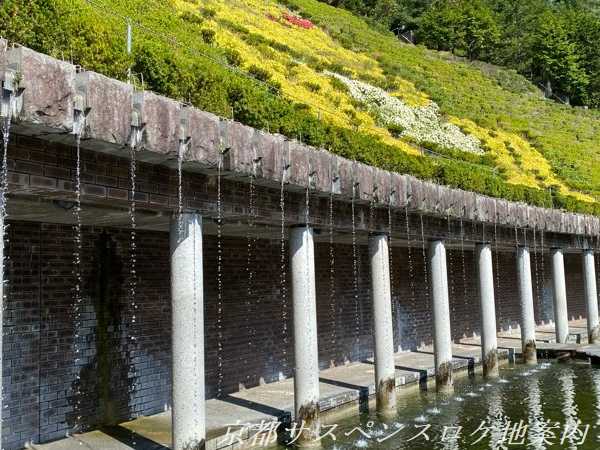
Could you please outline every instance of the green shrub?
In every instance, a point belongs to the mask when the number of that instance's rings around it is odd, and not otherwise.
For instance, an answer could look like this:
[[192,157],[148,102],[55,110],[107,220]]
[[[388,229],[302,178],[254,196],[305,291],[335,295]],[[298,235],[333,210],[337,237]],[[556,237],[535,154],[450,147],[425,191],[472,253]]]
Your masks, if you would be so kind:
[[202,39],[206,44],[210,45],[214,44],[216,32],[214,30],[210,29],[203,29],[200,31]]

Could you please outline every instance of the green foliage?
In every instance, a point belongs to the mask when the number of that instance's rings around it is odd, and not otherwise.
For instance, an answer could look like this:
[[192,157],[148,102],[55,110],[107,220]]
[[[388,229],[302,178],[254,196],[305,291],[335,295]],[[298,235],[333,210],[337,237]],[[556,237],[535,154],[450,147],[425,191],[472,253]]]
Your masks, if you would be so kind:
[[500,38],[500,30],[493,12],[490,7],[481,0],[438,0],[422,16],[419,31],[419,36],[425,45],[440,50],[450,50],[453,54],[457,51],[463,52],[470,60],[484,58],[489,55],[496,46]]
[[[132,58],[125,53],[125,24],[117,17],[96,9],[83,0],[5,0],[0,6],[0,34],[44,53],[72,58],[75,63],[115,78],[124,79],[130,64],[137,77],[143,78],[146,88],[174,98],[189,101],[200,108],[225,117],[231,117],[250,126],[302,139],[307,144],[328,149],[342,156],[376,166],[511,200],[520,200],[543,206],[560,205],[573,210],[600,214],[598,204],[588,204],[554,193],[507,183],[501,174],[479,164],[494,165],[483,157],[426,146],[442,155],[454,158],[409,155],[361,131],[357,120],[355,131],[335,126],[318,117],[305,103],[296,103],[273,93],[271,74],[254,65],[247,70],[261,82],[225,67],[225,63],[240,66],[243,62],[236,50],[221,48],[199,36],[198,25],[176,15],[167,4],[160,7],[142,0],[101,0],[113,10],[124,17],[136,12],[136,19],[152,32],[136,31]],[[446,60],[423,49],[399,45],[394,37],[381,33],[350,14],[310,0],[285,0],[350,47],[357,46],[376,55],[383,71],[390,76],[390,86],[396,76],[409,80],[439,103],[443,112],[528,136],[553,163],[561,175],[573,186],[587,191],[600,192],[600,176],[594,168],[594,147],[600,134],[600,115],[591,111],[576,111],[544,102],[534,95],[508,92],[477,68]],[[212,20],[216,15],[208,9],[200,9],[201,17]],[[328,67],[322,68],[341,72],[345,68]]]

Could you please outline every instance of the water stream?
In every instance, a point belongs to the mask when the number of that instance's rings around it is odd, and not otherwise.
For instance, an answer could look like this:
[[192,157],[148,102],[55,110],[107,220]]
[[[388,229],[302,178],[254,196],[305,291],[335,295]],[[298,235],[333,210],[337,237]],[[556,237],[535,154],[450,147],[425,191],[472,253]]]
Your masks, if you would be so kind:
[[72,210],[74,222],[73,229],[74,234],[73,267],[74,282],[73,293],[73,313],[74,335],[74,349],[75,357],[74,361],[75,379],[75,386],[73,410],[75,418],[73,430],[77,432],[83,431],[82,414],[81,405],[83,396],[82,391],[81,369],[83,349],[80,333],[82,325],[82,264],[81,260],[82,254],[82,232],[81,209],[81,133],[76,133],[76,155],[75,178],[75,204]]
[[[247,248],[246,269],[246,282],[247,286],[246,291],[244,320],[245,324],[247,340],[247,351],[242,353],[244,361],[244,366],[248,367],[248,358],[253,355],[255,331],[250,321],[252,317],[255,317],[256,311],[254,302],[259,300],[260,296],[255,296],[254,290],[255,278],[255,250],[256,244],[255,223],[256,217],[255,194],[255,178],[253,174],[249,178],[248,209],[248,221],[246,231],[246,244]],[[247,385],[250,381],[249,371],[246,376]]]
[[218,156],[217,165],[217,219],[216,223],[217,229],[217,312],[217,369],[217,398],[221,398],[223,394],[223,384],[224,380],[223,363],[223,276],[222,272],[223,268],[222,218],[222,176],[223,156],[224,148],[221,148]]
[[287,272],[288,268],[287,263],[286,236],[286,201],[285,181],[287,168],[284,168],[281,175],[280,196],[280,285],[281,307],[282,333],[282,371],[279,376],[280,380],[286,377],[289,369],[288,362],[288,348],[289,344],[288,327],[288,309]]
[[[130,396],[133,400],[137,392],[138,375],[137,370],[137,358],[139,347],[138,337],[140,333],[137,318],[138,311],[137,296],[137,232],[136,209],[136,189],[137,167],[136,150],[134,146],[130,146],[130,165],[129,172],[131,197],[129,211],[130,224],[129,255],[129,284],[128,289],[130,322],[128,332],[128,349],[130,361],[129,369],[130,385]],[[138,411],[135,407],[132,412],[132,418],[136,418]],[[135,446],[136,436],[132,431],[132,437]]]
[[[7,218],[7,205],[8,183],[8,146],[10,138],[11,117],[9,113],[8,117],[3,118],[1,130],[3,145],[3,149],[0,185],[0,215],[3,227],[0,231],[0,239],[2,239],[6,248],[8,241],[6,233],[8,226],[6,222]],[[4,411],[9,406],[4,403],[4,383],[1,383],[0,390],[0,428],[4,423]],[[6,300],[5,302],[6,292],[2,289],[3,294],[0,300],[0,307],[3,313],[1,317],[6,317]],[[0,332],[4,338],[4,324],[0,322]],[[7,259],[5,250],[4,255],[5,257],[4,266],[5,268]],[[5,281],[3,278],[0,282],[5,286]],[[6,271],[1,275],[5,276]]]
[[[410,293],[411,306],[411,310],[416,307],[416,285],[415,280],[414,265],[412,253],[412,244],[410,224],[410,219],[409,210],[407,205],[404,210],[405,214],[405,223],[407,246],[408,270]],[[413,337],[417,335],[417,322],[413,316],[411,321],[412,325],[412,331]]]
[[423,264],[424,285],[426,299],[429,299],[429,271],[428,269],[429,265],[427,259],[427,252],[425,234],[423,215],[420,215],[421,241],[422,252]]
[[354,316],[354,330],[355,346],[357,355],[360,355],[360,321],[359,298],[358,262],[358,254],[356,228],[356,212],[355,210],[356,186],[353,182],[351,206],[352,226],[352,259],[353,281]]
[[[338,314],[336,302],[335,268],[335,262],[334,229],[334,195],[332,190],[329,199],[329,214],[328,227],[329,249],[329,310],[332,323],[330,341],[332,351],[332,355],[337,356],[337,334]],[[335,361],[332,361],[331,366],[335,365]]]

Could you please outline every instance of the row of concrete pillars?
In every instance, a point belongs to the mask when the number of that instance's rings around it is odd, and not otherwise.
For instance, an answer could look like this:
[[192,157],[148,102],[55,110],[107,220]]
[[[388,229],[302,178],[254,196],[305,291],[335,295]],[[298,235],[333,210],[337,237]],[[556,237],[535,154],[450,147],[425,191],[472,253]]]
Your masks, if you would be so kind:
[[[171,264],[173,339],[173,450],[203,449],[205,444],[205,410],[203,297],[202,220],[198,214],[187,213],[173,219],[171,230]],[[298,442],[306,446],[317,441],[320,431],[319,406],[319,373],[313,229],[308,225],[291,228],[289,246],[293,307],[293,323],[295,354],[294,389],[295,401],[295,420],[302,434]],[[369,239],[374,327],[376,403],[378,412],[385,415],[394,414],[396,405],[395,374],[388,238],[386,234],[373,234]],[[437,390],[452,389],[452,340],[451,336],[446,249],[443,240],[435,240],[429,243],[429,261],[431,274],[434,350]],[[484,375],[490,378],[498,374],[498,367],[493,268],[491,245],[485,242],[475,245],[481,315],[482,364]],[[529,248],[522,246],[517,249],[516,259],[519,279],[521,314],[521,332],[524,362],[536,363],[534,303]],[[556,341],[560,343],[566,342],[569,333],[563,252],[559,249],[552,249]],[[593,250],[584,250],[583,256],[585,291],[590,342],[599,342],[598,302]]]

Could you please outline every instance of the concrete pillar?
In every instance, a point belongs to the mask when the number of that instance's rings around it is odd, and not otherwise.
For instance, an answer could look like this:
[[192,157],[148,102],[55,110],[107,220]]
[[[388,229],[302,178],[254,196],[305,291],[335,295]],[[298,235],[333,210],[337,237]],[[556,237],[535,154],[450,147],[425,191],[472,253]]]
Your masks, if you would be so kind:
[[436,374],[436,389],[441,390],[452,389],[452,344],[450,320],[446,252],[444,242],[440,240],[430,242],[429,255],[429,261],[431,273],[433,322],[434,322],[434,354]]
[[492,377],[498,375],[498,363],[496,318],[494,288],[494,280],[492,256],[492,251],[489,243],[481,243],[476,245],[476,261],[477,267],[481,317],[481,330],[482,362],[483,372],[484,376]]
[[205,389],[204,366],[204,314],[202,238],[202,219],[197,213],[183,213],[180,218],[174,217],[171,223],[170,233],[171,261],[172,327],[172,436],[173,450],[201,450],[205,448],[206,433],[205,426]]
[[584,278],[585,294],[587,310],[588,338],[589,343],[600,343],[600,327],[598,309],[598,297],[596,280],[595,261],[593,249],[586,249],[583,253],[583,266]]
[[371,269],[375,355],[376,406],[379,413],[384,415],[395,412],[396,408],[395,375],[395,367],[393,337],[393,325],[391,299],[389,255],[388,240],[385,234],[376,234],[369,237],[369,250]]
[[569,334],[567,300],[564,261],[562,249],[556,248],[552,250],[553,288],[554,312],[556,336],[557,343],[566,343]]
[[294,345],[295,353],[295,373],[294,378],[295,422],[305,429],[297,441],[298,445],[303,446],[317,445],[320,431],[319,394],[319,372],[317,324],[313,230],[310,226],[292,227],[290,238],[290,256],[293,309]]
[[534,312],[534,303],[532,281],[531,270],[530,253],[528,247],[517,247],[517,267],[519,287],[521,318],[520,324],[521,330],[522,350],[524,363],[529,364],[537,364],[536,338],[535,331],[536,326]]

